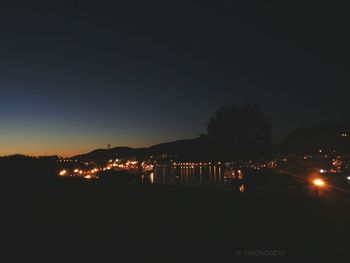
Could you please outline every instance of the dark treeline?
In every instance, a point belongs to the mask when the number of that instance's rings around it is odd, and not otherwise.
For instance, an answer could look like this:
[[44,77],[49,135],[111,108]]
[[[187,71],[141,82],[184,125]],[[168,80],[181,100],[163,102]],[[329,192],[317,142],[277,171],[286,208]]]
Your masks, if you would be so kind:
[[269,159],[275,156],[290,154],[300,155],[317,153],[321,148],[324,153],[350,154],[350,119],[340,121],[331,123],[321,126],[310,128],[298,129],[292,132],[283,140],[277,144],[273,145],[271,141],[272,133],[272,123],[271,119],[265,116],[257,105],[246,104],[241,106],[233,104],[231,105],[222,107],[210,118],[205,132],[201,134],[198,138],[177,141],[155,145],[148,148],[141,148],[135,149],[127,147],[118,147],[111,149],[101,149],[85,154],[73,157],[79,160],[98,160],[105,161],[116,156],[121,157],[135,157],[141,159],[145,159],[150,156],[160,156],[163,154],[168,154],[168,160],[181,161],[236,161]]
[[248,104],[241,106],[233,104],[221,107],[210,119],[205,133],[201,134],[199,138],[166,144],[156,147],[151,147],[152,150],[158,153],[162,151],[168,152],[166,148],[171,149],[170,153],[179,154],[179,159],[185,161],[189,160],[198,161],[234,161],[251,160],[266,159],[272,157],[272,145],[271,141],[272,127],[271,120],[265,116],[257,105],[250,105]]

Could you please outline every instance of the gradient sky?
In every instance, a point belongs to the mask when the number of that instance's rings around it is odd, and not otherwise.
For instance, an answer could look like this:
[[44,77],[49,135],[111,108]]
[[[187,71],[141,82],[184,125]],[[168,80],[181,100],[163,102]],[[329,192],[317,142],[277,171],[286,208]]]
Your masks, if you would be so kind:
[[232,103],[257,103],[267,115],[272,117],[275,129],[274,140],[278,141],[295,128],[312,126],[350,116],[348,108],[350,25],[346,7],[326,5],[319,3],[306,5],[303,1],[243,1],[234,1],[163,1],[156,2],[148,1],[64,1],[22,2],[14,1],[0,6],[0,155],[19,153],[38,155],[45,154],[58,154],[67,156],[100,148],[106,148],[109,143],[113,146],[147,146],[161,142],[194,137],[205,130],[206,122],[216,109],[222,105]]

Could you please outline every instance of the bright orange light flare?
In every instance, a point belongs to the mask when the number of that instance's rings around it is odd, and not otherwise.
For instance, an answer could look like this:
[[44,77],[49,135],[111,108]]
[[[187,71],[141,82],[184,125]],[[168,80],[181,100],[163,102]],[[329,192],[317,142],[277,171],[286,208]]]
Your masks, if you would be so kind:
[[318,187],[324,187],[325,185],[325,183],[322,179],[318,178],[313,180],[313,184]]

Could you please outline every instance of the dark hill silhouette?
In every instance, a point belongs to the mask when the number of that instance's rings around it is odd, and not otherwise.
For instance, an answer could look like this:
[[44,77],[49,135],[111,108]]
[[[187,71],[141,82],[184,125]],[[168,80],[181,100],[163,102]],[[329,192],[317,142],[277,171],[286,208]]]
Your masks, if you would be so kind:
[[79,155],[72,157],[72,159],[76,159],[82,161],[105,161],[109,159],[118,158],[122,158],[133,157],[140,158],[147,157],[152,155],[165,154],[163,153],[174,155],[174,157],[182,158],[189,157],[194,158],[196,153],[197,155],[204,146],[203,140],[199,139],[178,140],[173,142],[163,143],[151,146],[147,148],[116,147],[111,149],[98,149],[88,153]]
[[147,149],[141,148],[136,148],[138,149],[127,147],[114,147],[116,148],[108,149],[100,149],[94,150],[88,153],[79,155],[73,157],[71,158],[76,159],[82,161],[94,161],[99,160],[104,161],[113,158],[121,157],[121,158],[133,156],[138,156]]
[[173,158],[179,161],[186,161],[184,160],[192,161],[209,160],[208,152],[210,147],[209,143],[206,139],[200,138],[194,138],[196,139],[191,139],[175,141],[174,142],[164,143],[152,146],[149,148],[152,154],[160,154],[164,153],[172,155]]
[[343,120],[333,122],[323,125],[310,128],[304,128],[298,129],[292,132],[279,144],[277,146],[278,151],[282,153],[298,153],[302,154],[307,153],[315,153],[321,151],[326,153],[336,151],[336,153],[341,153],[346,154],[350,153],[350,118]]
[[[309,128],[300,128],[293,131],[280,143],[276,145],[277,153],[287,153],[308,154],[316,153],[321,149],[325,152],[332,152],[336,149],[336,153],[350,154],[350,117],[349,119],[341,120],[318,126]],[[135,157],[140,158],[164,153],[173,155],[173,158],[177,160],[209,160],[208,152],[211,146],[206,138],[194,138],[196,139],[181,140],[154,145],[147,148],[118,147],[110,149],[98,149],[86,154],[79,155],[72,158],[84,161],[99,160],[104,161],[111,158],[120,157]],[[346,137],[341,135],[346,133]]]
[[140,158],[158,155],[162,155],[162,159],[182,161],[226,161],[241,160],[262,159],[270,156],[272,147],[271,140],[271,136],[272,126],[270,118],[266,118],[258,106],[247,104],[241,106],[234,104],[219,108],[209,120],[207,127],[206,133],[201,134],[199,138],[177,141],[155,145],[148,148],[142,148],[136,149],[125,147],[117,147],[112,149],[98,150],[86,154],[72,157],[82,161],[105,161],[108,159],[130,157]]

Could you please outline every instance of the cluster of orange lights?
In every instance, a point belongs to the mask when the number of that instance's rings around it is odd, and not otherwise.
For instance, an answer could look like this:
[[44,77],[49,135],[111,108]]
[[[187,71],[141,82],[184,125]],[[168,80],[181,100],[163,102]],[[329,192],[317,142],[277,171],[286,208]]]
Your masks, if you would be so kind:
[[[125,169],[136,169],[140,166],[138,166],[139,162],[137,161],[129,160],[123,163],[121,163],[118,159],[114,161],[110,160],[106,166],[101,168],[95,168],[87,170],[83,170],[78,168],[74,169],[73,172],[69,172],[68,170],[64,169],[59,172],[59,176],[66,177],[70,176],[73,177],[81,177],[87,179],[98,179],[97,173],[102,170],[103,171],[110,170],[118,168]],[[153,169],[153,166],[151,166],[145,165],[145,167],[149,170]],[[90,163],[86,163],[87,166]],[[144,169],[144,165],[142,166]]]
[[111,170],[112,168],[129,169],[134,169],[138,168],[138,161],[131,161],[129,160],[124,163],[120,163],[120,162],[117,158],[116,162],[113,162],[113,160],[110,160],[108,165],[102,170]]
[[100,178],[95,174],[101,169],[97,168],[94,168],[94,169],[87,171],[86,171],[79,169],[74,169],[73,173],[69,173],[66,169],[62,170],[59,172],[59,176],[66,177],[70,176],[73,177],[82,177],[86,179],[96,179]]
[[242,180],[244,178],[243,174],[241,170],[236,170],[238,171],[232,171],[225,173],[224,178],[225,179],[235,179]]
[[[212,165],[212,163],[211,162],[207,163],[201,163],[203,162],[197,163],[192,163],[188,162],[178,163],[174,162],[173,165],[174,166],[203,166]],[[222,163],[220,162],[216,163],[219,165]]]

